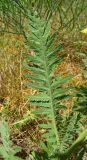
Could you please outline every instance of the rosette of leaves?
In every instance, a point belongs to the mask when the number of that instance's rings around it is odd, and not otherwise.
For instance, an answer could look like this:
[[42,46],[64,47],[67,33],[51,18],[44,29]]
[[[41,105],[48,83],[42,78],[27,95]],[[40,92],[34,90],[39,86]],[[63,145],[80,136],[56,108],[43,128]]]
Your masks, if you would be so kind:
[[[32,95],[31,94],[27,97],[32,106],[37,106],[36,111],[35,109],[34,114],[38,115],[38,118],[45,117],[47,123],[43,122],[38,126],[47,131],[42,136],[46,143],[42,142],[41,141],[41,146],[44,151],[44,155],[46,159],[55,159],[55,160],[61,157],[60,155],[65,152],[68,148],[73,142],[73,135],[77,128],[78,114],[73,113],[67,116],[63,117],[60,113],[60,111],[65,109],[65,106],[60,103],[63,100],[69,96],[68,93],[69,95],[70,88],[68,87],[64,87],[64,84],[72,79],[71,76],[63,77],[59,75],[55,76],[54,73],[54,69],[56,64],[60,64],[64,57],[64,55],[58,56],[57,55],[57,54],[63,46],[61,44],[57,47],[55,49],[54,43],[58,36],[57,35],[58,33],[56,32],[52,35],[50,34],[51,28],[50,24],[48,22],[44,21],[38,17],[37,13],[33,14],[35,15],[29,15],[30,19],[29,24],[29,29],[30,31],[26,33],[27,41],[27,47],[33,50],[33,54],[24,54],[27,64],[26,62],[24,66],[27,71],[26,75],[25,76],[27,79],[27,87],[37,90],[37,93]],[[55,156],[55,152],[57,149],[57,156]]]

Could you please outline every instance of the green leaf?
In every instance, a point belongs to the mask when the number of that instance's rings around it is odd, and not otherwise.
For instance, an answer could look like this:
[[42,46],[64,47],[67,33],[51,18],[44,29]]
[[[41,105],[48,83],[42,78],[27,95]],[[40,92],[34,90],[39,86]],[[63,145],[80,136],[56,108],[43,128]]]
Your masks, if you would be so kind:
[[40,127],[46,129],[51,129],[52,128],[52,124],[48,123],[46,124],[39,124]]
[[42,75],[35,75],[37,76],[30,74],[25,74],[25,78],[30,78],[31,80],[35,80],[41,82],[47,82],[46,78]]
[[40,108],[42,109],[38,109],[32,112],[35,114],[49,114],[50,116],[51,112],[50,109],[46,108],[47,109],[44,108]]
[[34,66],[30,66],[26,64],[25,67],[26,69],[30,70],[36,74],[36,73],[39,74],[45,75],[45,70],[43,69],[37,68]]
[[[64,109],[64,106],[60,104],[62,99],[63,100],[68,97],[69,99],[69,95],[66,94],[69,92],[70,88],[66,87],[65,88],[65,83],[69,82],[72,78],[72,76],[62,77],[59,74],[56,78],[56,76],[54,76],[54,65],[59,64],[60,64],[64,57],[64,55],[58,56],[57,53],[58,52],[62,49],[63,45],[64,44],[61,44],[57,47],[54,46],[55,41],[54,41],[57,37],[57,33],[56,33],[51,36],[50,33],[51,29],[49,23],[44,20],[40,19],[42,18],[36,18],[39,17],[32,14],[29,24],[29,31],[31,31],[27,33],[27,37],[28,41],[27,44],[30,48],[30,49],[34,51],[35,56],[32,60],[30,57],[32,66],[31,64],[26,65],[27,71],[30,70],[28,71],[32,74],[25,76],[30,79],[29,80],[27,87],[31,87],[34,89],[36,89],[38,94],[31,95],[27,96],[28,100],[29,100],[31,105],[35,105],[38,107],[32,112],[37,115],[38,115],[38,119],[40,116],[40,121],[41,119],[42,114],[45,120],[44,124],[40,123],[40,127],[45,129],[47,131],[46,132],[43,136],[47,143],[47,147],[43,144],[42,144],[44,151],[46,151],[48,159],[50,159],[50,157],[55,149],[55,147],[59,149],[61,145],[60,130],[59,131],[61,124],[61,114],[59,114],[61,109]],[[49,123],[46,123],[46,119],[47,121]]]
[[31,105],[43,107],[49,108],[50,104],[51,103],[44,101],[40,102],[36,101],[38,102],[34,101],[33,101],[32,100]]
[[4,158],[8,158],[9,156],[6,150],[5,150],[4,146],[0,146],[0,156],[2,156]]
[[54,91],[53,96],[53,98],[57,98],[61,96],[65,95],[69,92],[69,88],[63,88],[61,89],[60,87],[59,89]]
[[47,66],[52,67],[54,67],[52,66],[58,64],[62,62],[64,58],[64,55],[61,55],[63,56],[59,56],[61,57],[57,59],[57,57],[56,57],[53,58],[53,56],[51,61],[50,59],[50,64]]
[[41,58],[41,57],[38,56],[38,58],[36,55],[32,55],[25,53],[24,52],[23,57],[29,62],[39,63],[37,64],[41,63],[42,65],[43,62]]
[[9,128],[7,122],[5,122],[4,120],[0,122],[0,131],[2,144],[0,146],[0,155],[6,160],[13,160],[17,159],[18,160],[22,160],[22,159],[16,156],[15,156],[17,152],[21,151],[21,148],[19,147],[14,147],[14,148],[13,150],[11,139],[10,141],[10,137]]
[[84,64],[87,69],[87,59],[83,59]]
[[37,84],[33,83],[27,82],[25,85],[31,88],[39,90],[38,89],[41,91],[47,91],[48,90],[47,86],[46,88],[44,84],[40,84],[36,83]]
[[61,76],[56,77],[56,79],[52,84],[52,88],[55,89],[56,89],[65,83],[66,83],[72,80],[73,76],[69,75],[71,76],[63,77],[59,77]]
[[61,43],[55,50],[49,53],[48,53],[47,57],[49,57],[58,52],[63,48],[63,45]]
[[49,150],[45,143],[41,142],[40,145],[43,150],[47,152],[45,153],[49,153]]
[[49,97],[50,98],[47,94],[43,93],[40,94],[27,96],[29,97],[27,98],[31,101],[34,101],[39,102],[37,101],[41,102],[40,101],[44,102],[45,100],[45,102],[49,101]]
[[54,32],[54,34],[48,38],[47,47],[48,48],[51,46],[58,37],[58,32]]

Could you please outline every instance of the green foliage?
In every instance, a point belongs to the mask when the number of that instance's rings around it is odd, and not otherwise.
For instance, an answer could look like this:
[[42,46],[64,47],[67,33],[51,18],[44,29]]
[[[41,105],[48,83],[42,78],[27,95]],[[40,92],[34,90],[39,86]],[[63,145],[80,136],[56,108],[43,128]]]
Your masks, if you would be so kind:
[[31,120],[35,120],[36,118],[34,114],[33,115],[33,111],[29,111],[29,109],[23,116],[23,118],[16,120],[16,123],[15,121],[13,125],[17,127],[19,127],[24,124],[28,122],[27,121]]
[[82,85],[78,87],[76,87],[77,93],[77,99],[76,106],[78,106],[77,109],[83,116],[85,118],[86,115],[87,117],[87,54],[85,53],[81,53],[79,54],[82,58],[83,63],[83,67],[84,71],[83,69],[84,82],[85,81],[84,85]]
[[85,85],[83,86],[81,86],[77,88],[77,106],[78,106],[77,110],[80,112],[82,113],[80,114],[87,115],[87,86]]
[[28,73],[24,76],[28,79],[27,86],[37,90],[38,92],[37,94],[31,95],[26,96],[31,104],[32,105],[37,106],[37,108],[34,112],[34,114],[38,115],[38,116],[41,120],[41,115],[43,115],[47,119],[47,123],[38,124],[40,125],[38,126],[46,130],[46,133],[42,136],[44,141],[46,141],[46,145],[44,142],[41,142],[41,146],[43,149],[47,154],[48,159],[53,156],[55,158],[59,157],[55,157],[55,151],[57,150],[59,155],[62,153],[66,152],[66,151],[73,142],[73,137],[75,133],[78,129],[78,113],[66,116],[68,115],[66,114],[64,118],[60,113],[60,110],[64,110],[66,108],[60,102],[66,98],[68,98],[68,95],[70,91],[70,87],[64,87],[64,84],[72,79],[72,76],[65,77],[61,77],[60,75],[55,76],[54,73],[54,68],[56,64],[60,64],[64,57],[65,56],[57,56],[58,51],[62,48],[62,44],[55,48],[54,43],[57,37],[57,34],[50,35],[50,24],[45,21],[41,20],[35,12],[35,15],[29,15],[30,18],[29,25],[30,32],[26,34],[27,40],[27,47],[31,48],[33,51],[33,55],[25,54],[24,55],[26,59],[27,64],[24,65],[24,66]]
[[[41,119],[41,116],[45,117],[46,122],[39,124],[40,125],[38,126],[47,131],[42,135],[42,140],[40,143],[40,145],[44,153],[43,158],[44,156],[44,159],[60,160],[69,159],[72,157],[72,153],[74,153],[77,159],[80,159],[83,155],[84,147],[83,148],[83,149],[78,145],[83,144],[83,147],[85,142],[87,133],[87,129],[85,129],[81,134],[81,115],[78,111],[77,108],[73,107],[71,112],[69,114],[65,113],[65,116],[60,113],[61,110],[65,112],[65,106],[61,103],[64,99],[69,97],[69,95],[71,88],[69,87],[64,87],[65,85],[64,84],[72,79],[72,76],[65,77],[61,77],[60,75],[55,76],[54,73],[54,69],[56,64],[60,64],[63,59],[64,59],[64,55],[60,56],[57,56],[59,51],[63,47],[61,44],[57,47],[55,49],[54,43],[57,37],[57,32],[52,35],[50,35],[50,24],[39,17],[35,11],[34,15],[29,14],[30,21],[29,22],[29,32],[26,33],[27,41],[27,47],[33,50],[32,55],[26,54],[24,54],[27,64],[26,62],[24,66],[28,73],[24,76],[26,77],[28,81],[26,85],[31,88],[37,90],[37,93],[33,95],[28,95],[27,97],[32,106],[37,106],[37,109],[33,113],[39,116],[37,117]],[[79,137],[75,140],[74,139],[79,133]]]
[[[42,140],[40,143],[41,148],[43,152],[43,156],[36,152],[32,152],[31,159],[36,159],[38,160],[42,158],[48,160],[59,160],[70,159],[73,152],[77,156],[77,160],[82,158],[84,151],[84,142],[86,142],[87,130],[86,128],[81,135],[81,118],[87,114],[87,86],[80,86],[77,90],[77,101],[76,105],[72,108],[72,112],[68,113],[65,112],[66,106],[63,105],[62,100],[69,98],[69,96],[71,89],[70,87],[65,87],[65,84],[71,80],[72,76],[63,77],[59,75],[55,76],[54,71],[55,65],[61,63],[64,58],[64,55],[58,55],[58,52],[62,49],[63,45],[61,44],[57,47],[54,46],[54,43],[58,37],[58,31],[51,35],[51,26],[49,22],[49,19],[53,14],[58,13],[59,15],[59,23],[60,21],[59,30],[63,27],[70,27],[71,22],[76,20],[80,14],[85,8],[87,6],[84,6],[85,1],[73,1],[75,0],[70,1],[61,1],[57,4],[52,2],[54,1],[52,0],[43,1],[39,0],[27,1],[28,0],[21,1],[13,0],[15,1],[3,0],[0,1],[1,15],[1,21],[5,23],[3,30],[7,29],[8,32],[10,27],[10,33],[14,29],[18,33],[24,34],[26,38],[27,42],[26,41],[26,46],[33,51],[30,55],[26,53],[24,56],[26,60],[25,65],[25,70],[27,70],[27,74],[25,76],[27,80],[27,87],[37,90],[37,93],[33,95],[28,95],[27,97],[32,106],[36,106],[36,109],[32,112],[41,120],[43,116],[45,120],[38,126],[46,131],[42,136]],[[15,156],[19,149],[13,148],[9,137],[9,133],[8,126],[6,122],[1,122],[0,131],[1,134],[2,144],[0,147],[0,153],[3,158],[7,160],[19,160],[21,159]],[[28,121],[30,115],[29,111],[24,116],[22,120],[17,121],[15,124],[22,124]],[[24,23],[25,16],[28,20],[28,24],[29,24],[26,28],[26,33],[24,30],[25,27],[23,21]],[[85,65],[85,68],[87,68],[87,59],[84,58],[83,61]],[[45,12],[45,18],[47,21],[41,19]],[[68,13],[72,13],[72,16],[68,15]],[[83,148],[80,147],[80,144],[83,145]],[[63,2],[68,2],[64,4]],[[76,139],[78,135],[80,136]],[[79,150],[78,145],[80,148]]]
[[2,144],[0,144],[0,156],[4,158],[6,160],[22,160],[22,159],[16,156],[16,152],[17,154],[21,149],[19,147],[15,147],[15,149],[12,145],[12,143],[10,139],[10,134],[9,136],[10,132],[9,134],[9,128],[7,122],[5,122],[4,120],[0,122],[0,131]]

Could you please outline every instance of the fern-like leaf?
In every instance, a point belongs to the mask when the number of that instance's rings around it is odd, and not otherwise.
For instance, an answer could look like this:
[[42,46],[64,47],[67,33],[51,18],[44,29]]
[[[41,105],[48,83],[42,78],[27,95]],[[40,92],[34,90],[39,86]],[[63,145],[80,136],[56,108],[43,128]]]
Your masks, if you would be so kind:
[[30,55],[26,54],[24,55],[26,59],[27,63],[25,67],[29,72],[30,73],[26,74],[26,78],[28,79],[27,86],[33,88],[33,89],[37,89],[38,93],[34,95],[28,95],[28,100],[32,103],[30,104],[35,105],[38,107],[35,111],[34,113],[37,114],[43,115],[48,119],[48,123],[40,124],[39,126],[47,130],[47,133],[44,134],[43,137],[47,142],[48,149],[51,155],[56,148],[60,148],[60,143],[61,143],[57,126],[57,119],[60,115],[58,114],[61,107],[59,101],[61,98],[63,99],[67,97],[67,92],[68,94],[69,89],[63,87],[63,84],[71,80],[71,77],[64,78],[59,76],[57,77],[54,76],[54,69],[55,65],[60,63],[63,60],[64,56],[57,56],[58,51],[63,47],[63,45],[59,45],[59,46],[55,48],[54,43],[55,38],[57,38],[56,34],[50,35],[50,32],[51,28],[50,24],[45,21],[40,19],[36,13],[34,14],[36,15],[29,15],[30,19],[29,24],[29,28],[30,32],[26,34],[27,40],[27,47],[28,47],[33,50],[34,54],[35,55]]

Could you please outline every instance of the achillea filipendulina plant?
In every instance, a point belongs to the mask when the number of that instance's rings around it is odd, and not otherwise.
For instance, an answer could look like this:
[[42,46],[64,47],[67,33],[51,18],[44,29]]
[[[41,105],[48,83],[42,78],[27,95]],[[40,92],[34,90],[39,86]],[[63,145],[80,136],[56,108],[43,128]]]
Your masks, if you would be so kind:
[[[67,115],[63,116],[60,111],[65,109],[65,106],[61,105],[61,100],[63,100],[68,97],[70,92],[70,88],[68,87],[64,87],[66,82],[70,81],[71,80],[71,76],[66,77],[62,77],[59,75],[55,77],[54,74],[54,68],[56,64],[60,64],[64,57],[65,56],[57,56],[57,54],[60,50],[62,47],[62,45],[59,45],[56,49],[54,46],[55,39],[57,38],[57,33],[54,33],[51,37],[50,32],[51,28],[49,22],[47,22],[43,20],[35,13],[36,14],[29,15],[29,32],[26,33],[27,41],[27,47],[28,47],[33,50],[34,54],[35,55],[24,54],[27,64],[25,64],[25,67],[28,73],[24,76],[28,79],[27,86],[37,90],[37,94],[32,95],[28,95],[28,99],[32,106],[37,106],[37,108],[34,112],[34,114],[38,115],[38,119],[41,119],[41,116],[45,117],[46,120],[47,118],[47,123],[42,123],[38,126],[46,130],[46,131],[47,132],[42,135],[43,139],[40,144],[41,148],[43,149],[44,155],[44,159],[59,160],[70,159],[71,156],[74,151],[77,158],[81,157],[82,152],[78,152],[78,148],[83,141],[84,141],[87,134],[87,129],[86,129],[81,133],[80,134],[81,128],[81,126],[80,121],[81,117],[78,112],[74,109]],[[78,136],[78,132],[79,133],[79,137],[75,140],[75,136]]]
[[[62,77],[59,75],[55,76],[54,71],[55,65],[60,63],[64,60],[64,55],[59,56],[57,55],[63,46],[61,44],[55,48],[54,43],[58,36],[56,35],[59,33],[55,32],[52,36],[50,33],[51,27],[48,21],[43,20],[36,14],[29,14],[29,32],[26,33],[27,41],[27,47],[33,51],[34,55],[24,54],[27,64],[24,65],[28,73],[24,76],[28,79],[27,86],[36,90],[36,94],[28,95],[28,99],[32,106],[36,106],[36,110],[32,113],[41,120],[41,117],[45,117],[46,123],[45,121],[40,121],[43,123],[39,123],[39,127],[45,130],[45,132],[42,136],[42,141],[40,142],[40,146],[44,154],[41,155],[33,153],[35,160],[38,160],[42,158],[48,160],[61,160],[68,159],[68,160],[72,158],[72,154],[75,155],[76,160],[81,160],[83,156],[85,149],[86,140],[87,132],[86,123],[85,126],[86,129],[82,128],[81,121],[86,115],[87,111],[87,86],[82,86],[76,89],[78,92],[77,97],[78,97],[77,101],[77,105],[73,106],[72,111],[69,113],[61,114],[65,112],[66,106],[62,105],[62,100],[68,98],[71,91],[71,87],[65,87],[65,84],[72,79],[72,76]],[[19,149],[12,149],[12,144],[9,138],[9,133],[7,123],[1,123],[0,130],[3,145],[0,146],[0,153],[3,158],[7,160],[19,160],[19,157],[15,156]],[[87,59],[84,59],[85,69],[87,66]],[[23,121],[27,120],[28,116],[29,115],[25,116]]]

